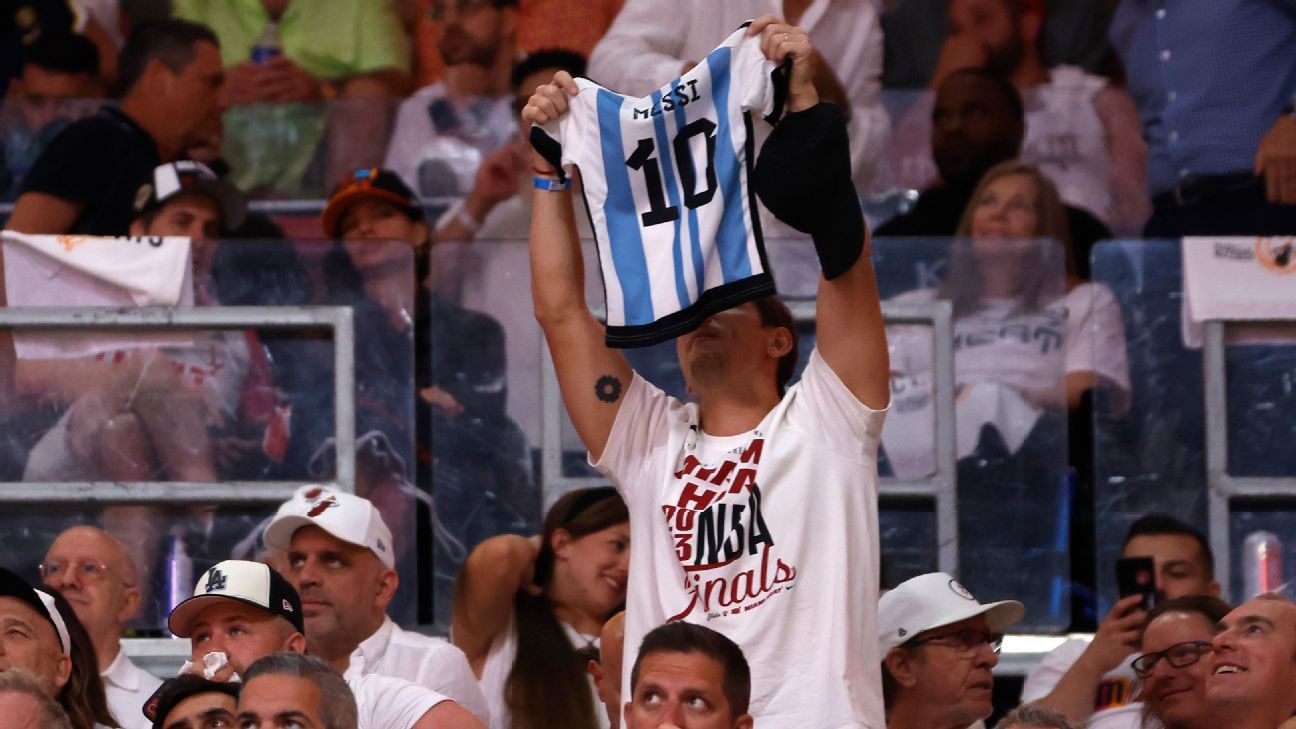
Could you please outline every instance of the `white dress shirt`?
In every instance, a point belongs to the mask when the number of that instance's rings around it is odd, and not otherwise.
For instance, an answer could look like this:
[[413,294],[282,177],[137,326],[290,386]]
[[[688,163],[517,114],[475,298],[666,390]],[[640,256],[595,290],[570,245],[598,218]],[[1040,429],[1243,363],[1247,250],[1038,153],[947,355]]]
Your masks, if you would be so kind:
[[108,707],[123,729],[151,729],[152,723],[142,714],[142,708],[145,703],[162,683],[161,679],[134,665],[126,655],[124,650],[119,649],[117,655],[108,668],[100,674],[104,684]]
[[[679,76],[685,63],[697,63],[744,22],[770,13],[783,18],[783,0],[628,0],[608,32],[594,49],[589,60],[589,77],[604,87],[622,94],[644,96]],[[879,169],[890,128],[889,118],[879,99],[884,45],[877,12],[870,0],[813,0],[798,22],[809,34],[812,43],[840,80],[851,103],[849,131],[854,179],[857,189],[866,191]]]
[[443,639],[403,630],[386,616],[383,624],[352,653],[349,665],[344,675],[348,682],[363,676],[371,674],[401,679],[432,690],[451,699],[476,716],[484,723],[489,723],[489,712],[484,696],[463,652]]

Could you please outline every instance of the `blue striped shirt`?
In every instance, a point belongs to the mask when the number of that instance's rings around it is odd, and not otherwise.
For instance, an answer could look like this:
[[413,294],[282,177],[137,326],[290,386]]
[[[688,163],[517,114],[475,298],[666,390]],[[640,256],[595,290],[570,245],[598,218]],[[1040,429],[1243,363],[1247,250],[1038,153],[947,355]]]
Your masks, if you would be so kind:
[[1149,189],[1155,194],[1164,192],[1189,177],[1251,171],[1259,141],[1280,116],[1284,105],[1296,98],[1296,0],[1122,0],[1111,23],[1110,37],[1126,68],[1129,91],[1139,109],[1148,146]]

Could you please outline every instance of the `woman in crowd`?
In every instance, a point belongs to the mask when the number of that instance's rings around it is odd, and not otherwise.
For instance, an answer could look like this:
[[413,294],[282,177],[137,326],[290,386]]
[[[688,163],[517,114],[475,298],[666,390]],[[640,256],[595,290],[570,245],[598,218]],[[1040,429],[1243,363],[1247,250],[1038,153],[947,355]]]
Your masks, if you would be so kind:
[[1166,729],[1211,729],[1221,725],[1208,711],[1205,699],[1205,685],[1213,663],[1209,658],[1217,624],[1230,610],[1230,606],[1218,598],[1207,596],[1187,596],[1159,603],[1148,614],[1144,622],[1141,643],[1142,653],[1132,664],[1136,674],[1144,683],[1139,697],[1143,703],[1143,726],[1149,728],[1162,726]]
[[539,540],[507,535],[486,540],[470,555],[456,583],[452,635],[453,642],[465,652],[481,683],[492,713],[491,729],[591,729],[608,726],[587,672],[588,661],[598,659],[598,637],[604,622],[620,609],[626,594],[630,539],[627,507],[613,488],[607,487],[574,491],[561,497],[548,512]]

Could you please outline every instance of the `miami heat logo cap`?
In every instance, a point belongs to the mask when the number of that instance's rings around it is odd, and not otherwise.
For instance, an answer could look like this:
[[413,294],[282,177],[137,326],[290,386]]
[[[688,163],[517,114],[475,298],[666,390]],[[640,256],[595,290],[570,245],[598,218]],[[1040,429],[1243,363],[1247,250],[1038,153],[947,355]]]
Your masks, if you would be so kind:
[[890,650],[907,642],[922,632],[949,625],[981,615],[985,615],[989,631],[999,633],[1020,621],[1026,613],[1023,604],[1013,600],[982,604],[954,578],[944,572],[934,572],[912,578],[886,593],[879,602],[879,649],[884,657]]
[[220,601],[235,601],[256,607],[288,621],[301,633],[305,631],[300,598],[294,587],[283,577],[265,564],[241,560],[226,560],[207,570],[194,588],[194,595],[177,605],[170,614],[167,626],[175,636],[181,638],[191,637],[194,625],[203,610]]
[[367,499],[331,488],[319,486],[304,486],[297,491],[291,499],[283,504],[263,534],[263,542],[272,549],[287,551],[297,530],[305,526],[317,526],[337,539],[369,549],[389,568],[395,568],[395,557],[392,544],[391,532],[376,507]]

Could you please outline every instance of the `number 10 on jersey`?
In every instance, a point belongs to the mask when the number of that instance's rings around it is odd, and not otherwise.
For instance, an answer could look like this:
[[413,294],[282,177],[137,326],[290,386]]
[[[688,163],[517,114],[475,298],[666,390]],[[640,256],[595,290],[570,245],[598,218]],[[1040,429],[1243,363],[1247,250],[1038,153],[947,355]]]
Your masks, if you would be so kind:
[[[700,118],[684,126],[675,136],[672,143],[675,163],[684,192],[684,204],[690,209],[695,209],[710,202],[718,188],[714,165],[716,150],[715,123],[705,118]],[[660,162],[656,156],[656,145],[654,139],[650,137],[638,140],[635,150],[626,161],[627,167],[643,173],[650,206],[649,210],[641,214],[642,224],[646,227],[677,220],[679,216],[679,207],[667,204],[666,193]],[[690,141],[697,135],[704,135],[706,152],[705,169],[706,187],[701,190],[696,190],[698,178]]]

